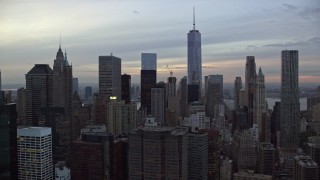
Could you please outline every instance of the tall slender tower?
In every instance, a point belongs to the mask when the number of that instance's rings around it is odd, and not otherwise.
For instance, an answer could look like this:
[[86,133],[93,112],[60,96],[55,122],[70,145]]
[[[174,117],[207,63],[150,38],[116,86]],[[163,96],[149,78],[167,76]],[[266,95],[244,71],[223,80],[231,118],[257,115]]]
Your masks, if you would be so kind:
[[1,74],[1,69],[0,72],[0,93],[2,89],[2,85]]
[[239,98],[240,98],[239,95],[240,91],[242,88],[242,81],[241,77],[236,77],[235,81],[234,82],[234,109],[237,110],[237,108],[238,108],[240,104],[239,101],[240,103]]
[[256,76],[257,76],[256,72],[256,68],[255,57],[253,56],[247,56],[246,59],[245,79],[245,104],[248,108],[248,121],[247,128],[251,128],[254,122],[254,107],[255,99],[254,101],[255,94],[255,90]]
[[299,146],[300,119],[300,112],[299,93],[298,70],[298,59],[299,59],[297,50],[284,50],[282,53],[281,91],[281,96],[280,119],[281,117],[280,124],[280,148],[295,148]]
[[193,8],[193,28],[188,34],[188,84],[194,84],[198,85],[199,89],[199,98],[201,97],[202,83],[202,61],[201,56],[201,35],[199,31],[195,29],[195,12]]
[[42,111],[47,120],[47,126],[52,127],[53,141],[53,152],[54,164],[58,161],[66,161],[69,167],[71,162],[71,145],[73,137],[72,136],[72,106],[73,90],[73,86],[72,65],[69,64],[67,57],[67,53],[63,54],[60,43],[53,66],[53,108]]
[[261,136],[265,137],[262,134],[262,132],[267,128],[262,128],[262,120],[265,119],[263,116],[266,116],[266,104],[265,87],[265,83],[264,76],[262,73],[261,67],[260,69],[259,67],[259,72],[256,80],[256,84],[255,103],[255,119],[257,123],[258,127],[259,137],[260,140]]

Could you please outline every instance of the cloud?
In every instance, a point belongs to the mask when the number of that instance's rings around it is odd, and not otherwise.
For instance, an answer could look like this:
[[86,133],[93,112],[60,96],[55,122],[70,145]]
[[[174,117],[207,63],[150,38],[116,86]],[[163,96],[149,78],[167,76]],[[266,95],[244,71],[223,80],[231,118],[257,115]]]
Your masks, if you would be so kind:
[[313,18],[318,18],[320,15],[320,8],[318,7],[314,8],[306,7],[300,7],[302,8],[293,5],[284,3],[283,5],[284,7],[284,9],[283,9],[285,12],[292,13],[299,16],[304,19],[309,20],[311,20]]
[[131,11],[135,14],[140,14],[140,12],[136,10]]
[[298,46],[302,46],[319,45],[320,43],[320,37],[314,37],[308,40],[298,40],[294,42],[288,41],[290,42],[280,43],[276,43],[264,45],[263,47],[287,47]]

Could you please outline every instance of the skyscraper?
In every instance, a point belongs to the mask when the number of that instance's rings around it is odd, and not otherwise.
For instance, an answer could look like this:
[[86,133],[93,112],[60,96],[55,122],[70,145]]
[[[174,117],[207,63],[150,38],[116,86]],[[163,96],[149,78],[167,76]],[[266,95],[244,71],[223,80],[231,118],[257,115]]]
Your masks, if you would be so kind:
[[165,98],[166,92],[166,86],[164,82],[161,82],[151,89],[151,114],[160,125],[164,125],[166,124],[165,119],[166,101],[166,96]]
[[258,126],[259,138],[263,143],[265,139],[263,138],[265,133],[263,133],[266,128],[262,128],[262,120],[267,118],[263,116],[266,116],[267,111],[266,102],[265,83],[264,76],[262,73],[261,67],[260,69],[259,67],[259,72],[256,81],[256,85],[255,90],[256,88],[255,99],[255,104],[254,119]]
[[240,105],[239,101],[240,99],[239,95],[240,91],[242,88],[242,82],[241,77],[236,77],[236,78],[234,82],[234,109],[236,110]]
[[141,90],[141,106],[146,108],[147,110],[147,114],[150,114],[151,112],[151,88],[155,87],[157,80],[157,73],[156,69],[157,61],[157,55],[154,53],[142,53],[141,56],[141,84],[140,82]]
[[294,148],[299,146],[300,119],[300,107],[299,98],[298,63],[298,59],[299,59],[297,50],[283,50],[282,53],[282,61],[281,84],[281,96],[280,119],[281,117],[280,124],[280,148]]
[[92,87],[90,86],[86,86],[85,89],[85,99],[88,99],[92,97]]
[[2,89],[2,83],[1,70],[0,71],[0,92]]
[[[0,158],[0,179],[17,179],[18,170],[17,159],[17,125],[16,120],[17,116],[16,109],[16,105],[14,104],[0,104]],[[0,100],[1,102],[1,97]]]
[[245,79],[245,104],[248,108],[248,122],[250,127],[248,128],[252,127],[252,126],[254,122],[254,108],[255,98],[254,100],[255,94],[255,90],[256,76],[257,76],[256,72],[256,68],[255,57],[253,56],[247,56],[246,59]]
[[122,100],[124,100],[126,104],[131,102],[131,75],[126,74],[122,74],[124,75],[121,75],[121,92],[122,90],[121,94]]
[[207,106],[207,110],[206,114],[208,117],[215,118],[214,116],[214,112],[217,105],[225,103],[223,101],[223,75],[209,75],[208,80],[208,92],[206,100],[207,100],[206,104]]
[[167,95],[166,94],[167,98],[170,96],[176,96],[176,79],[177,81],[176,77],[168,77],[167,80],[167,93],[166,91]]
[[26,122],[28,126],[44,126],[44,121],[41,117],[41,108],[52,107],[53,103],[53,86],[52,88],[53,80],[53,72],[49,65],[45,64],[37,64],[25,75],[26,81]]
[[120,101],[121,99],[121,59],[117,57],[116,57],[111,54],[110,56],[99,56],[99,94],[104,95],[106,95],[107,100],[111,99],[108,97],[112,96],[116,96],[117,100]]
[[53,177],[52,149],[52,139],[51,128],[43,127],[29,127],[25,128],[21,128],[17,130],[17,140],[18,162],[18,175],[19,179],[34,179],[51,180]]
[[187,117],[188,112],[187,108],[188,102],[188,93],[187,78],[185,75],[182,79],[181,77],[179,88],[179,97],[180,111],[180,115],[182,118]]
[[199,31],[195,29],[195,11],[193,14],[193,28],[188,34],[188,84],[197,84],[199,87],[199,97],[201,97],[202,83],[202,70],[201,41],[201,35]]
[[53,142],[53,159],[55,163],[59,161],[66,161],[68,166],[70,167],[71,159],[72,158],[71,153],[72,152],[71,145],[73,137],[72,136],[72,106],[73,90],[73,86],[72,65],[69,64],[66,51],[64,55],[61,49],[61,45],[60,45],[54,61],[53,68],[53,107],[49,109],[44,109],[42,112],[46,119],[46,126],[52,128]]

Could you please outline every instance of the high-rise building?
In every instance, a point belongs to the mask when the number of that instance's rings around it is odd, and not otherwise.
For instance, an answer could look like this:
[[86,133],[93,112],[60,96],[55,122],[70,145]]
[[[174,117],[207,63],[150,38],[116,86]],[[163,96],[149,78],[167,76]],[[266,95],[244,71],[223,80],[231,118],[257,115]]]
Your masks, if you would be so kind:
[[267,110],[266,103],[266,98],[265,85],[264,76],[262,73],[261,67],[260,69],[259,67],[259,72],[257,77],[256,80],[256,85],[255,90],[256,88],[255,99],[255,112],[254,110],[255,115],[254,120],[258,126],[259,138],[260,142],[264,142],[265,140],[265,133],[263,133],[265,129],[262,125],[267,123],[263,123],[263,119],[267,120],[266,117]]
[[[0,145],[1,143],[0,150],[0,179],[17,179],[18,170],[17,159],[17,125],[16,120],[17,116],[16,109],[16,105],[14,104],[1,104],[0,102]],[[0,100],[1,102],[1,97]]]
[[150,114],[151,114],[151,90],[156,84],[156,70],[141,70],[141,107],[145,107],[147,110],[147,115]]
[[176,77],[168,77],[167,80],[167,89],[166,87],[167,91],[166,89],[167,94],[166,97],[168,98],[172,96],[176,96]]
[[207,133],[188,133],[188,178],[191,179],[196,180],[200,180],[207,179],[208,167],[208,137]]
[[86,86],[85,89],[85,99],[88,99],[92,97],[92,87],[90,86]]
[[44,121],[41,115],[41,108],[45,108],[52,107],[53,105],[53,70],[46,64],[36,64],[26,75],[26,122],[28,126],[44,126]]
[[17,125],[20,126],[25,126],[26,124],[26,89],[24,88],[20,88],[17,91],[16,109],[17,111]]
[[303,155],[297,155],[296,157],[295,155],[294,170],[293,179],[296,180],[318,180],[319,178],[319,165],[311,159],[311,157]]
[[110,56],[99,56],[99,94],[106,95],[107,102],[110,98],[110,96],[115,96],[119,102],[121,99],[121,59],[117,57],[116,57],[111,54]]
[[128,164],[129,170],[129,180],[142,179],[154,179],[155,177],[158,179],[164,179],[165,177],[169,177],[173,179],[188,179],[188,140],[187,133],[188,129],[185,127],[174,128],[168,127],[159,127],[156,126],[152,127],[146,127],[132,131],[129,135],[129,150],[128,154],[129,158]]
[[160,125],[164,125],[166,124],[165,119],[166,101],[166,96],[165,98],[166,92],[165,86],[166,87],[165,83],[161,82],[151,89],[151,114]]
[[299,146],[300,119],[300,111],[299,94],[298,59],[299,59],[297,50],[283,50],[282,53],[282,62],[281,85],[281,105],[280,109],[281,116],[280,114],[281,119],[280,126],[280,148],[295,148]]
[[17,130],[17,141],[18,163],[18,179],[32,179],[53,180],[53,174],[52,151],[52,139],[51,128],[43,127],[29,127],[25,128],[21,128]]
[[195,29],[195,13],[193,13],[193,28],[188,34],[188,84],[194,84],[198,85],[199,89],[199,92],[198,96],[201,97],[202,83],[202,64],[201,45],[201,35],[199,31]]
[[264,142],[259,144],[258,157],[258,172],[261,174],[272,175],[275,170],[275,161],[276,159],[275,154],[275,150],[274,146],[270,143],[269,143]]
[[61,161],[66,161],[68,166],[70,166],[71,160],[71,154],[72,152],[71,145],[73,137],[72,130],[72,106],[73,90],[73,86],[72,65],[69,64],[66,51],[63,55],[60,45],[54,61],[53,68],[53,107],[42,111],[47,121],[46,125],[52,128],[53,142],[53,157],[54,163]]
[[221,75],[209,75],[208,78],[208,88],[206,96],[206,114],[208,117],[215,118],[214,113],[216,106],[224,103],[223,100],[223,76]]
[[257,76],[256,72],[256,68],[255,57],[253,56],[247,56],[246,59],[245,78],[245,104],[248,108],[248,120],[250,128],[251,128],[254,122],[254,114],[255,92],[256,76]]
[[141,53],[141,76],[140,80],[141,80],[140,84],[141,88],[141,106],[147,109],[147,114],[151,114],[151,88],[155,87],[157,80],[157,54],[155,53]]
[[236,110],[240,105],[240,91],[242,88],[242,82],[241,77],[236,77],[235,81],[234,82],[234,109]]
[[120,102],[115,101],[111,101],[107,103],[107,108],[106,112],[107,116],[107,128],[109,133],[116,134],[127,134],[131,131],[136,128],[136,125],[137,107],[135,103],[126,104],[124,101]]
[[199,85],[197,84],[188,84],[187,87],[188,91],[187,89],[188,95],[187,94],[188,99],[188,103],[197,102],[199,102],[200,98],[198,91],[199,93]]
[[73,81],[73,92],[72,93],[76,91],[78,92],[76,93],[81,93],[79,91],[79,87],[78,78],[73,78],[72,83]]
[[157,54],[155,53],[141,53],[141,70],[157,70]]
[[122,100],[124,100],[126,104],[131,102],[131,75],[126,74],[122,74],[124,75],[121,75],[121,92],[122,90],[121,94]]
[[181,77],[179,88],[179,96],[180,112],[180,116],[183,120],[184,117],[187,117],[188,113],[188,93],[187,78],[185,75],[182,79]]
[[0,71],[0,92],[2,89],[2,83],[1,70]]

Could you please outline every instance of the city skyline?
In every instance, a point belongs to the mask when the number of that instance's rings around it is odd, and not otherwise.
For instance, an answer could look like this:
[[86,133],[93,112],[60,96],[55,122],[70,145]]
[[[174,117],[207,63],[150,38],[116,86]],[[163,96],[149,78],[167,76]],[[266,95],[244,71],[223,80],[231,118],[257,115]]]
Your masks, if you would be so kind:
[[98,82],[98,57],[112,53],[123,60],[122,65],[122,72],[132,75],[132,83],[139,83],[141,65],[140,64],[140,53],[157,53],[158,58],[157,73],[158,81],[164,81],[170,76],[166,64],[172,69],[173,75],[179,80],[187,74],[187,33],[193,27],[192,8],[196,8],[197,29],[202,33],[202,65],[210,68],[203,68],[202,78],[207,75],[214,74],[223,74],[225,83],[232,83],[236,76],[244,78],[245,56],[255,56],[257,68],[261,66],[264,72],[266,84],[273,82],[280,84],[281,66],[281,50],[288,49],[298,49],[300,55],[299,70],[300,84],[311,82],[316,85],[320,83],[319,60],[320,30],[320,3],[315,0],[305,2],[297,1],[288,1],[257,2],[250,0],[243,2],[197,1],[188,1],[181,3],[160,2],[139,0],[132,2],[128,1],[118,2],[106,2],[97,0],[92,3],[81,1],[70,8],[71,3],[55,2],[43,2],[33,1],[26,3],[20,3],[16,1],[4,2],[1,6],[0,26],[5,28],[0,29],[0,66],[2,74],[2,84],[21,83],[25,82],[24,75],[36,64],[49,64],[52,68],[56,49],[59,44],[59,36],[61,32],[62,46],[67,48],[69,60],[72,64],[74,77],[79,78],[79,83]]

